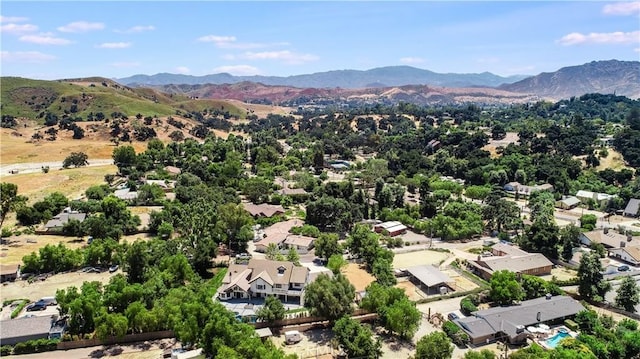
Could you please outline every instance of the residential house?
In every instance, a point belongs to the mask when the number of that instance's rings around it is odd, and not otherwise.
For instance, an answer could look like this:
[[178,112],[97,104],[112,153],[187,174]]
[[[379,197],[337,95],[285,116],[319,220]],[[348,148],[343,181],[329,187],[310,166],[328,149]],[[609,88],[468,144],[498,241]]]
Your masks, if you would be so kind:
[[14,319],[0,321],[0,343],[3,345],[14,345],[18,343],[36,339],[61,338],[66,326],[66,319],[58,319],[57,315],[52,316],[43,316],[25,317]]
[[629,217],[638,217],[640,214],[640,199],[637,199],[631,198],[627,204],[623,213],[624,216]]
[[290,220],[276,223],[268,227],[261,230],[261,237],[257,237],[260,239],[255,243],[257,253],[258,252],[265,252],[269,245],[270,244],[275,244],[278,248],[282,248],[282,244],[289,235],[291,235],[290,231],[294,226],[303,226],[303,221],[296,219],[292,219]]
[[640,266],[640,245],[636,245],[634,246],[623,246],[619,248],[616,248],[609,250],[609,256],[616,258],[631,264],[635,266]]
[[445,294],[453,290],[452,285],[453,281],[450,277],[433,266],[427,265],[423,265],[419,266],[408,267],[406,270],[409,274],[410,280],[427,294]]
[[238,264],[231,264],[223,281],[221,287],[217,290],[217,295],[220,300],[239,299],[250,299],[256,297],[265,297],[269,295],[274,295],[284,301],[299,301],[302,306],[304,303],[304,288],[308,282],[310,270],[306,267],[300,266],[294,266],[292,262],[266,260],[262,259],[251,259],[246,265]]
[[280,205],[261,204],[257,205],[252,203],[244,202],[242,204],[245,210],[250,213],[254,217],[267,217],[269,218],[275,215],[284,214],[285,212],[284,208]]
[[640,245],[640,236],[624,235],[608,228],[604,228],[582,233],[580,235],[580,242],[585,245],[589,246],[594,243],[599,243],[605,246],[605,248],[619,248]]
[[177,167],[173,166],[166,166],[164,169],[169,175],[175,177],[181,174],[181,169]]
[[145,180],[145,184],[152,185],[157,185],[162,188],[164,192],[172,192],[175,188],[176,181],[171,180]]
[[576,196],[582,203],[587,204],[592,201],[599,207],[606,207],[609,205],[610,201],[617,197],[616,195],[610,195],[605,193],[601,193],[582,190],[579,190],[576,194]]
[[430,150],[432,151],[430,152],[434,152],[437,150],[442,146],[440,141],[435,139],[428,141],[426,148]]
[[553,191],[553,186],[547,183],[540,185],[530,186],[521,184],[518,182],[511,182],[506,184],[503,188],[505,191],[511,194],[516,194],[520,195],[527,196],[534,192],[547,190],[549,191]]
[[408,227],[404,225],[398,221],[389,221],[374,225],[374,231],[378,233],[385,231],[387,232],[389,236],[393,237],[407,232]]
[[45,232],[54,232],[61,231],[63,227],[69,220],[73,219],[82,222],[86,219],[87,216],[86,213],[82,213],[77,211],[73,211],[69,206],[60,213],[56,215],[44,225]]
[[470,269],[472,271],[486,280],[490,280],[494,272],[502,270],[508,270],[516,273],[523,274],[540,276],[550,274],[553,266],[553,263],[543,255],[539,253],[529,253],[520,249],[515,246],[498,243],[492,247],[492,253],[488,256],[479,256],[475,261],[471,260],[467,262]]
[[496,307],[484,310],[473,312],[471,316],[453,320],[470,338],[471,343],[475,345],[486,344],[497,340],[508,341],[512,344],[524,343],[531,334],[526,328],[541,323],[550,324],[557,323],[574,316],[585,308],[576,300],[568,296],[555,296],[547,295],[547,296],[530,300],[524,301],[519,304],[506,307]]
[[315,238],[299,235],[289,234],[282,243],[284,248],[287,249],[291,248],[295,248],[299,254],[306,254],[312,249],[315,242]]
[[116,189],[113,194],[116,197],[120,199],[128,202],[132,202],[136,200],[138,197],[138,192],[136,191],[132,191],[128,188],[124,188]]
[[6,264],[2,264],[4,265],[0,265],[0,283],[3,283],[9,281],[15,281],[15,279],[17,279],[20,267],[20,265],[18,264],[12,264],[14,265]]
[[577,197],[573,196],[565,196],[564,198],[558,201],[556,201],[556,207],[559,208],[566,210],[572,209],[577,207],[581,202]]

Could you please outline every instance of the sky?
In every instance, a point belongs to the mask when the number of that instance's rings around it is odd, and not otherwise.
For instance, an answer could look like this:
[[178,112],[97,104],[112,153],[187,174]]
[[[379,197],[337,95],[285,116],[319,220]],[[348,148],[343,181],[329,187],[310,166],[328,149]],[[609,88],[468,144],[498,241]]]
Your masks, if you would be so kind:
[[56,79],[95,76],[122,78],[137,74],[178,73],[198,76],[224,72],[236,75],[255,75],[286,76],[345,69],[365,70],[385,66],[406,65],[443,73],[476,73],[488,71],[503,76],[518,74],[531,75],[598,60],[640,60],[640,1],[611,2],[593,1],[412,1],[408,2],[358,1],[233,1],[110,1],[70,1],[64,2],[3,0],[0,8],[1,50],[0,75],[42,79]]

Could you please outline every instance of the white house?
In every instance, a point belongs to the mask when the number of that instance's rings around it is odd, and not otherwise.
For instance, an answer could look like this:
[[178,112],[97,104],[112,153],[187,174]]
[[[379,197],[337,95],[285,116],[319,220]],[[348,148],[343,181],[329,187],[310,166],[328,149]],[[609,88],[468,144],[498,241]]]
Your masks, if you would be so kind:
[[610,201],[618,196],[615,195],[611,195],[604,193],[600,193],[582,190],[580,190],[576,193],[576,197],[583,203],[588,203],[591,199],[599,206],[604,206],[608,205]]
[[299,266],[295,266],[290,262],[265,260],[261,259],[251,259],[248,264],[244,265],[240,264],[231,264],[221,286],[217,291],[217,295],[220,300],[225,300],[241,298],[246,299],[257,297],[265,297],[269,295],[274,295],[284,301],[299,301],[302,306],[303,302],[304,289],[308,281],[310,271],[307,267]]
[[622,260],[635,266],[640,265],[640,245],[635,246],[622,247],[609,250],[609,255],[614,258]]

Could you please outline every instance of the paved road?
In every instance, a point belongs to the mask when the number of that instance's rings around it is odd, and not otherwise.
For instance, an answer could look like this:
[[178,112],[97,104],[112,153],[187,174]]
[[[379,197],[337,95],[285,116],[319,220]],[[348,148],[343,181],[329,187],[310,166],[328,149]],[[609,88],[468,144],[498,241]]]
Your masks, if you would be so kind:
[[63,359],[96,358],[109,357],[117,357],[124,354],[125,355],[135,353],[135,358],[143,359],[150,358],[148,359],[161,357],[164,348],[180,348],[175,339],[163,339],[149,342],[139,343],[134,343],[126,345],[98,346],[62,351],[63,350],[49,352],[8,356],[7,358],[22,359],[47,359],[53,357]]
[[[31,162],[27,163],[5,164],[0,164],[0,176],[6,176],[11,175],[11,172],[16,170],[20,173],[33,173],[42,171],[42,168],[48,166],[50,170],[61,169],[62,167],[62,161],[54,161],[52,162]],[[111,159],[93,159],[89,161],[88,166],[96,166],[113,165],[113,160]]]

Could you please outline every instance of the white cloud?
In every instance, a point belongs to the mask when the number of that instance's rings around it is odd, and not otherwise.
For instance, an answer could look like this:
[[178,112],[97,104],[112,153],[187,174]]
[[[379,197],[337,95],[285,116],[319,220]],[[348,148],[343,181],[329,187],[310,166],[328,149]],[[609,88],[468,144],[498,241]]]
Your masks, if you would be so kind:
[[635,47],[634,52],[636,52],[640,53],[640,47],[636,48]]
[[9,17],[0,15],[0,23],[10,23],[23,22],[28,20],[28,18],[24,17]]
[[608,15],[632,15],[640,12],[640,1],[635,1],[633,2],[620,2],[612,4],[608,4],[604,6],[602,12]]
[[115,30],[115,32],[120,33],[126,34],[129,33],[138,33],[147,31],[151,31],[155,30],[155,27],[151,25],[143,26],[145,25],[139,25],[123,30]]
[[254,66],[246,65],[228,65],[224,66],[216,67],[213,71],[217,73],[229,73],[233,75],[255,75],[260,74],[260,70]]
[[57,58],[55,56],[35,51],[18,52],[0,51],[0,57],[2,61],[10,62],[33,63],[43,63],[51,61]]
[[221,56],[223,58],[221,59],[232,61],[230,60],[235,60],[236,58],[236,56],[232,54],[225,54]]
[[110,43],[103,43],[95,46],[96,48],[111,49],[120,49],[127,48],[131,47],[132,43],[130,42],[114,42]]
[[248,43],[226,42],[221,42],[216,44],[218,47],[228,49],[240,49],[244,50],[264,48],[282,46],[287,46],[290,44],[286,42],[270,43]]
[[50,33],[41,33],[36,35],[24,35],[18,38],[20,41],[42,45],[67,45],[72,43],[72,41],[64,38],[57,37]]
[[94,22],[80,21],[76,21],[78,22],[73,22],[63,26],[57,28],[60,32],[79,33],[86,32],[94,30],[101,30],[105,28],[103,23]]
[[426,61],[422,58],[418,57],[404,57],[399,59],[400,62],[406,64],[418,64],[423,63]]
[[301,54],[289,51],[290,50],[284,50],[280,51],[254,52],[246,52],[243,56],[243,58],[254,60],[280,60],[286,63],[291,64],[300,64],[304,63],[318,60],[318,57],[316,55],[308,54]]
[[177,66],[175,70],[176,72],[182,74],[186,74],[190,73],[190,69],[188,67],[184,66]]
[[8,23],[10,24],[0,25],[0,32],[5,33],[9,33],[18,34],[37,31],[38,30],[38,26],[31,24],[22,24]]
[[138,67],[142,64],[138,62],[115,62],[110,64],[111,66],[121,68],[125,68]]
[[197,40],[200,42],[211,42],[217,45],[226,44],[231,43],[236,41],[236,37],[234,36],[227,36],[211,35],[207,35],[205,36],[199,37]]
[[640,31],[635,31],[633,32],[623,32],[601,33],[594,33],[584,34],[575,32],[564,36],[557,41],[559,44],[567,46],[581,44],[585,44],[589,43],[594,44],[628,44],[640,42]]

